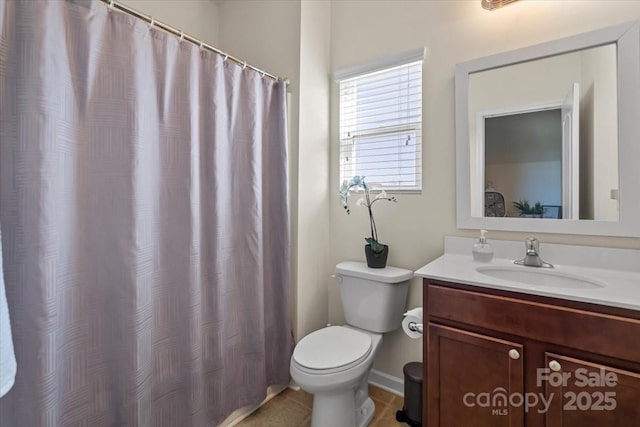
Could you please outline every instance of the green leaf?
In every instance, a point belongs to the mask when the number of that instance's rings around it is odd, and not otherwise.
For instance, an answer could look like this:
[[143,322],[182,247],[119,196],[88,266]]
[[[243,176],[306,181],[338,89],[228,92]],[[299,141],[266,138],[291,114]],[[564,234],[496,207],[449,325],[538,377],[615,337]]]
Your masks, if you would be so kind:
[[536,203],[533,209],[533,213],[536,214],[542,214],[543,212],[543,208],[540,202],[536,202]]
[[373,238],[369,237],[364,239],[368,242],[367,243],[371,246],[371,249],[374,254],[378,254],[382,253],[384,249],[384,245],[380,243]]
[[536,202],[534,206],[532,207],[527,200],[520,200],[516,202],[513,202],[513,206],[522,214],[532,215],[533,214],[543,214],[543,208],[540,202]]

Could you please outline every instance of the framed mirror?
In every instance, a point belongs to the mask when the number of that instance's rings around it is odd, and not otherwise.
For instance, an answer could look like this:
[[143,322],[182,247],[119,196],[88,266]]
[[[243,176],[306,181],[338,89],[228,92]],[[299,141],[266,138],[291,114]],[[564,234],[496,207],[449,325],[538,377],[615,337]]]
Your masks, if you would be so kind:
[[461,228],[640,237],[640,80],[640,24],[632,22],[462,63],[456,66],[456,148],[457,226]]

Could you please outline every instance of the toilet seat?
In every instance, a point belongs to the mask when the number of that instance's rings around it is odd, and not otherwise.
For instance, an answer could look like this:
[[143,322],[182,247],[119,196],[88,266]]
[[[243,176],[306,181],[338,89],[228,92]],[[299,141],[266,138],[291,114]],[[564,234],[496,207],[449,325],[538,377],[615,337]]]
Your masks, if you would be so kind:
[[301,370],[321,375],[343,371],[357,365],[371,353],[372,341],[368,334],[349,328],[337,326],[332,326],[314,332],[306,336],[296,345],[293,355],[293,360]]

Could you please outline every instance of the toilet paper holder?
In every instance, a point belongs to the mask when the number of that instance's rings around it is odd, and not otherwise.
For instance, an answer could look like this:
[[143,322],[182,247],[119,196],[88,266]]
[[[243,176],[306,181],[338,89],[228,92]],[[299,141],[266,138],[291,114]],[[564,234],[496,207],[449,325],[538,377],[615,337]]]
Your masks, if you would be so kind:
[[423,325],[422,323],[410,322],[408,324],[408,328],[410,331],[417,332],[421,334],[423,334]]

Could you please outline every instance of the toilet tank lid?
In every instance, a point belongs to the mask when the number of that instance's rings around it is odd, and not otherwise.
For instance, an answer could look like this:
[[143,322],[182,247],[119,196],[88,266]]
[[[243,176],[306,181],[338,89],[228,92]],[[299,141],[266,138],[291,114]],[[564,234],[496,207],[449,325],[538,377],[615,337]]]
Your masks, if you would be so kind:
[[369,268],[366,263],[353,261],[340,262],[336,267],[336,272],[341,275],[361,278],[386,283],[399,283],[411,279],[413,276],[413,272],[409,270],[390,266],[383,268]]

